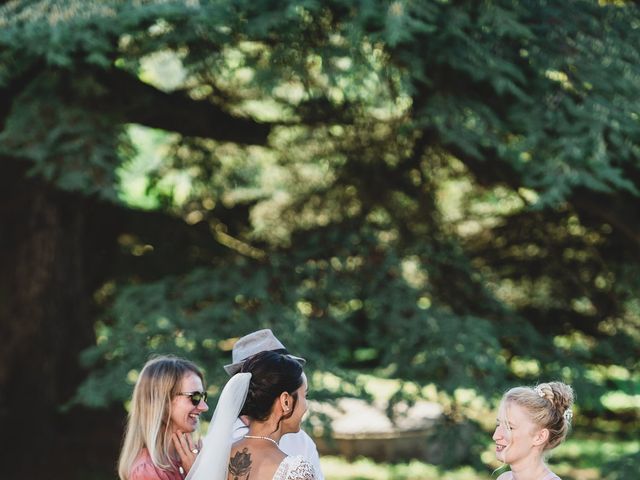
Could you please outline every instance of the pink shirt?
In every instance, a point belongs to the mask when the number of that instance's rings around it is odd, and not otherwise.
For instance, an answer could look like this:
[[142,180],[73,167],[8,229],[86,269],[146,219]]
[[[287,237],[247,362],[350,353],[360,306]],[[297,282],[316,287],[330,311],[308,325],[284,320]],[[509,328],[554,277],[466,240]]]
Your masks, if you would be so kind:
[[183,480],[183,476],[176,470],[169,471],[160,469],[154,465],[146,447],[140,453],[134,462],[129,476],[129,480]]

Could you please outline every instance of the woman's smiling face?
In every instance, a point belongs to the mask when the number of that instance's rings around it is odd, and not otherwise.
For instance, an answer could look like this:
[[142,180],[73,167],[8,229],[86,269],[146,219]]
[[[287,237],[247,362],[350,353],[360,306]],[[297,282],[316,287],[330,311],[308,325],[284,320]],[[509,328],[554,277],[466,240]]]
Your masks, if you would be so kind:
[[293,433],[299,431],[303,416],[306,412],[308,407],[307,400],[308,385],[306,375],[303,373],[302,375],[303,381],[302,385],[297,389],[297,398],[292,416],[289,418],[287,423],[290,424],[291,432]]
[[535,451],[539,450],[539,442],[536,441],[536,434],[540,431],[540,427],[533,423],[527,410],[514,402],[510,402],[503,404],[500,408],[496,428],[492,438],[495,442],[495,451],[497,459],[505,463],[512,465],[530,456]]
[[[186,433],[195,431],[198,425],[200,414],[207,411],[208,407],[205,401],[201,400],[198,404],[194,406],[190,397],[182,395],[177,395],[172,399],[171,414],[171,427],[172,431],[179,431]],[[202,381],[198,375],[192,372],[188,372],[182,379],[180,385],[180,392],[203,392],[203,387]]]

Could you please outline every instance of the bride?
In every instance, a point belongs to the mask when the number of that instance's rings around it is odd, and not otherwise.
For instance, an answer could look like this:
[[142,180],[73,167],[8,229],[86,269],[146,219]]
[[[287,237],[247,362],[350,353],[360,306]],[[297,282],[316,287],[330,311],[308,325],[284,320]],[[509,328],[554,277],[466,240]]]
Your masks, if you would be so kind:
[[[278,442],[284,434],[298,432],[302,418],[307,409],[307,381],[300,364],[286,355],[269,350],[253,356],[244,363],[241,371],[229,380],[222,392],[201,451],[185,480],[267,480],[315,480],[313,466],[301,456],[289,457],[278,448]],[[249,432],[236,442],[232,443],[232,425],[240,414],[248,420]]]

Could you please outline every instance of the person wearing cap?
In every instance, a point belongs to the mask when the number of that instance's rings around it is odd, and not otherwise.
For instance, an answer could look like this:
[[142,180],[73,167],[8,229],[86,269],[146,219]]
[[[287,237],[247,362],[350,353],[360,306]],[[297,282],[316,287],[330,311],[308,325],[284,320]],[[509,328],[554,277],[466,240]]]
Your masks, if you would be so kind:
[[[225,371],[232,376],[241,371],[243,365],[247,359],[263,351],[273,351],[284,354],[302,365],[306,363],[305,359],[290,354],[282,343],[278,340],[270,329],[264,329],[253,332],[238,339],[232,350],[232,363],[224,366]],[[301,456],[307,460],[313,465],[316,475],[316,480],[324,480],[321,470],[318,452],[315,444],[306,432],[300,430],[295,433],[288,433],[280,438],[279,447],[288,456]],[[248,433],[249,429],[247,420],[240,416],[234,424],[232,436],[234,441],[241,439]]]

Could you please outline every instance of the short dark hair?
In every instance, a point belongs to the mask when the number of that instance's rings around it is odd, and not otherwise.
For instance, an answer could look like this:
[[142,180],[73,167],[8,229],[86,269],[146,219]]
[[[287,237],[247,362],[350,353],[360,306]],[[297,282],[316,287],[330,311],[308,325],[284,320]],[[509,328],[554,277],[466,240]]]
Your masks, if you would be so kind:
[[280,420],[287,418],[292,415],[297,399],[297,391],[303,383],[302,373],[303,369],[300,363],[286,355],[272,351],[263,351],[248,358],[242,365],[241,372],[248,372],[252,374],[246,400],[239,415],[246,415],[258,421],[264,421],[269,417],[274,401],[285,391],[294,397],[294,403],[288,415],[283,416]]

